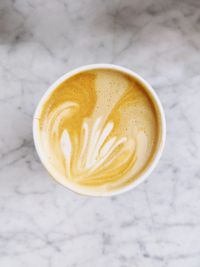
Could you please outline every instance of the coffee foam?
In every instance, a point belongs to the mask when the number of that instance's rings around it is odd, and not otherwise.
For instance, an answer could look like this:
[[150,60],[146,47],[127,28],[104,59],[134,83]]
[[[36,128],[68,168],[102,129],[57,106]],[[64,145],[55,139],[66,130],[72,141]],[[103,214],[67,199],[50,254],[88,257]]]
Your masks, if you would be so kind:
[[97,69],[80,73],[66,80],[55,89],[47,99],[39,115],[38,122],[39,141],[42,152],[45,165],[51,174],[61,183],[72,188],[78,188],[86,192],[102,192],[116,190],[129,184],[136,179],[147,168],[154,157],[160,139],[159,120],[155,105],[143,86],[133,78],[118,71],[103,69]]

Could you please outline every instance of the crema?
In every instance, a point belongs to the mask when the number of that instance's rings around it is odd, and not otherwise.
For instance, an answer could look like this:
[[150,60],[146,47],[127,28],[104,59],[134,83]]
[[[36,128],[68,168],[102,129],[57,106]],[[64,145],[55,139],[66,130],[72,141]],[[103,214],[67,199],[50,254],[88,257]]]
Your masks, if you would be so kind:
[[145,88],[143,84],[131,76],[116,70],[104,69],[97,69],[81,72],[67,79],[54,89],[44,103],[38,116],[38,125],[39,141],[42,152],[45,165],[54,178],[64,185],[80,189],[84,192],[101,192],[114,191],[131,183],[135,180],[147,169],[154,157],[160,141],[159,114],[156,106],[152,98]]

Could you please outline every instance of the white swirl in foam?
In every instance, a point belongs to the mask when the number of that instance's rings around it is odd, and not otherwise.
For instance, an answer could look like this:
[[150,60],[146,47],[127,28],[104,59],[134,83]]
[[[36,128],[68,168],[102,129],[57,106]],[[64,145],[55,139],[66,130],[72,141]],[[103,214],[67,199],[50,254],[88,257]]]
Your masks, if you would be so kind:
[[[92,127],[92,129],[89,125],[86,118],[82,126],[80,140],[82,140],[82,144],[80,143],[81,148],[75,164],[77,169],[72,170],[72,161],[74,150],[72,139],[68,130],[66,128],[62,133],[60,141],[60,145],[65,159],[65,164],[66,174],[68,178],[72,178],[78,181],[84,180],[86,178],[87,180],[91,178],[101,171],[102,174],[105,170],[109,171],[109,168],[116,159],[124,153],[130,151],[129,156],[131,155],[131,151],[135,145],[133,141],[127,140],[127,137],[120,137],[114,136],[109,138],[110,135],[115,124],[111,121],[107,122],[103,127],[103,117],[98,117]],[[118,167],[124,163],[124,162],[118,162],[115,166],[115,168]],[[116,152],[111,158],[111,156],[114,151]]]

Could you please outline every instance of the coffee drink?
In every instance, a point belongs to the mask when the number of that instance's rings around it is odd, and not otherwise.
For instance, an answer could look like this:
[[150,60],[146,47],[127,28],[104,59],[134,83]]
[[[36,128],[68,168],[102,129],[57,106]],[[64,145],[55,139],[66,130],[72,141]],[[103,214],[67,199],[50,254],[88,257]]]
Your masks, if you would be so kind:
[[55,179],[62,184],[76,191],[84,193],[102,194],[106,192],[115,191],[128,185],[138,178],[150,165],[156,154],[160,141],[161,136],[160,117],[157,106],[149,92],[141,82],[135,78],[127,74],[117,70],[107,69],[92,69],[94,70],[83,71],[65,80],[59,85],[49,94],[37,115],[37,124],[38,140],[44,164]]

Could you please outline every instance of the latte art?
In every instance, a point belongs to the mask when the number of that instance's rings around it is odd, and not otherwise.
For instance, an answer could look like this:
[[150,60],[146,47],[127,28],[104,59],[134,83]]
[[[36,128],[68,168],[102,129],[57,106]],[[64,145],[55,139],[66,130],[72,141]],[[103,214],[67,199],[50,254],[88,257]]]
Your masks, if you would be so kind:
[[[89,128],[89,124],[85,120],[83,123],[80,139],[78,142],[78,139],[73,142],[68,131],[64,129],[61,139],[60,144],[65,160],[66,169],[66,173],[67,177],[71,178],[75,181],[81,184],[86,185],[101,185],[116,178],[117,170],[125,168],[129,160],[134,160],[133,153],[134,155],[134,143],[129,140],[125,137],[120,137],[114,136],[109,139],[109,137],[114,126],[113,122],[109,122],[104,126],[100,126],[102,118],[98,118],[94,124],[92,129]],[[73,164],[72,163],[72,154],[79,150]],[[112,171],[112,176],[107,175]]]
[[103,69],[98,69],[80,73],[68,79],[61,84],[50,94],[42,108],[38,120],[39,138],[42,149],[44,155],[43,160],[50,173],[62,184],[88,191],[103,192],[113,190],[127,185],[137,178],[148,166],[154,156],[159,140],[158,118],[154,104],[144,88],[134,79],[118,71]]

